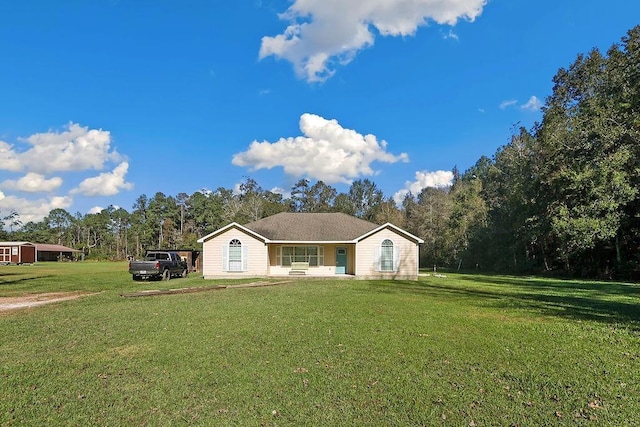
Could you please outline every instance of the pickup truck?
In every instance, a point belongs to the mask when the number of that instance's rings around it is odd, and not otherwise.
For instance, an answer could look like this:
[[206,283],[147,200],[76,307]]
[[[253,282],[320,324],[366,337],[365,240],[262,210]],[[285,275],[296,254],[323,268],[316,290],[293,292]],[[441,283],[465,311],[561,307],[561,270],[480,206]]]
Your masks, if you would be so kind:
[[183,260],[178,253],[169,251],[148,251],[143,260],[133,260],[129,262],[129,272],[132,276],[133,280],[136,281],[147,279],[156,279],[169,280],[173,277],[179,277],[186,278],[188,274],[188,267],[186,261]]

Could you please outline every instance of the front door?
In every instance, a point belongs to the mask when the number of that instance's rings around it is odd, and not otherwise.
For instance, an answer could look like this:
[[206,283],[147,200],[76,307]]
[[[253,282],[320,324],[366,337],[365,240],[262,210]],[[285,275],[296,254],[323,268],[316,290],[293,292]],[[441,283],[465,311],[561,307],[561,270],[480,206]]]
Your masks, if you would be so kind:
[[335,269],[336,274],[346,274],[347,268],[347,247],[337,247],[336,250],[336,271]]

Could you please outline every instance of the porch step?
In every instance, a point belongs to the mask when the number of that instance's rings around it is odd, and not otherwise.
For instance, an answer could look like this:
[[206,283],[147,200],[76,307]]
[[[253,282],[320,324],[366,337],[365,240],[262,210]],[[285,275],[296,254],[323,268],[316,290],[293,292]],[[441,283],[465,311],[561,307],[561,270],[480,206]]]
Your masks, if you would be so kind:
[[304,270],[290,270],[289,273],[289,275],[306,275],[306,271]]

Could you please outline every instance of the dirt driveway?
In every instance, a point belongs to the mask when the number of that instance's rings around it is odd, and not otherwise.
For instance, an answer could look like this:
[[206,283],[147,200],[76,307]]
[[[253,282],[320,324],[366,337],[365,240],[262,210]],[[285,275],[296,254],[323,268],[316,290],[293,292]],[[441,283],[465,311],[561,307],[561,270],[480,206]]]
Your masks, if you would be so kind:
[[78,292],[54,292],[50,293],[46,293],[32,294],[15,297],[0,297],[0,313],[27,308],[35,307],[56,302],[76,299],[88,295],[92,295],[92,293]]

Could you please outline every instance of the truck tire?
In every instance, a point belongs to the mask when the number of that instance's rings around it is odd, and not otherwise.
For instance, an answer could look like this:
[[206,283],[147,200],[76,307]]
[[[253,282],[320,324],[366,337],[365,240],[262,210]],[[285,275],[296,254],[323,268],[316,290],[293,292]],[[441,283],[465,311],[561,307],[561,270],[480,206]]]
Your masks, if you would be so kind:
[[188,274],[188,270],[186,268],[182,271],[181,276],[183,278],[187,278]]
[[170,271],[167,269],[166,268],[163,272],[162,276],[162,280],[165,281],[166,281],[170,280],[171,276]]

